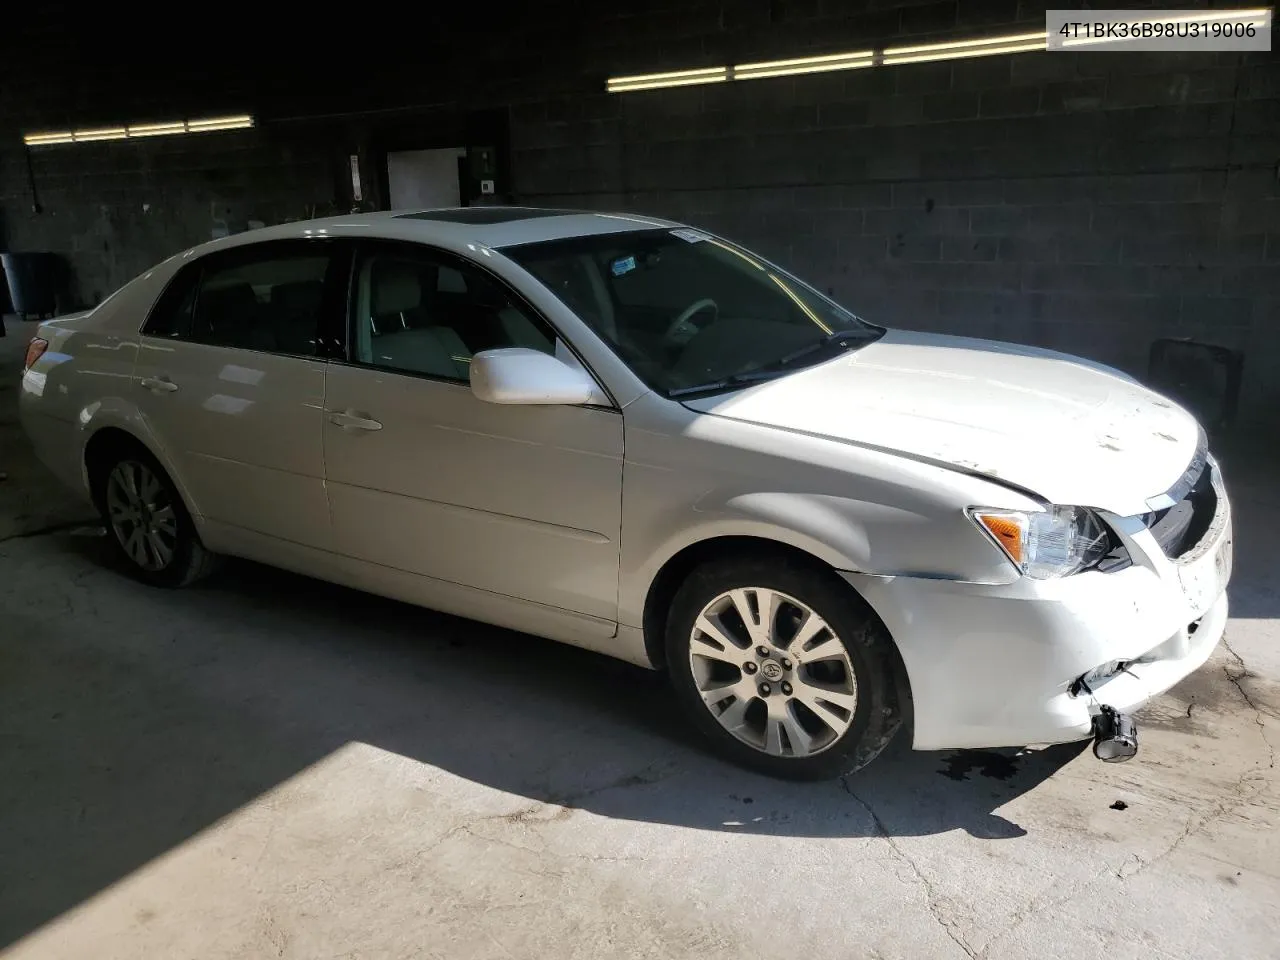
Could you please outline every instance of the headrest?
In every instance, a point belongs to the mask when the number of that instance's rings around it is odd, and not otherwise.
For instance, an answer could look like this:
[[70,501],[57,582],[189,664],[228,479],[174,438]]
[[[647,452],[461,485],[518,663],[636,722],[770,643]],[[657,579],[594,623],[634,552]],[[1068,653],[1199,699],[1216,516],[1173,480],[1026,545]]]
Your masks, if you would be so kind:
[[372,295],[371,310],[374,316],[399,313],[419,307],[422,301],[421,279],[418,266],[404,261],[387,260],[373,263],[372,268]]

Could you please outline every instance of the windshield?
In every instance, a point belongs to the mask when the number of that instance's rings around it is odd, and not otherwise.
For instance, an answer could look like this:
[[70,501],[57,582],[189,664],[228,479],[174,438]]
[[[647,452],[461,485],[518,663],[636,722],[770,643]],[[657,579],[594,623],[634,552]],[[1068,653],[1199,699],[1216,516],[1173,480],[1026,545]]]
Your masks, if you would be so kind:
[[646,384],[668,395],[739,388],[744,382],[781,375],[877,338],[884,330],[869,325],[804,284],[740,248],[699,231],[684,228],[629,232],[534,243],[505,248],[502,252],[534,275],[608,342]]

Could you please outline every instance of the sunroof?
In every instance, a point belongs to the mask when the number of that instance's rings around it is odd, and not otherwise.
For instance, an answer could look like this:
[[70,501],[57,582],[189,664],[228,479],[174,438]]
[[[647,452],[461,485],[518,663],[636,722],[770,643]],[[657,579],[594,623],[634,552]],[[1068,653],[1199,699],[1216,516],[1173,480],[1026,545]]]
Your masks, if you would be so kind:
[[432,210],[397,215],[396,219],[412,219],[478,225],[500,223],[526,219],[572,215],[575,211],[565,210],[522,207],[492,207],[480,206],[454,209]]

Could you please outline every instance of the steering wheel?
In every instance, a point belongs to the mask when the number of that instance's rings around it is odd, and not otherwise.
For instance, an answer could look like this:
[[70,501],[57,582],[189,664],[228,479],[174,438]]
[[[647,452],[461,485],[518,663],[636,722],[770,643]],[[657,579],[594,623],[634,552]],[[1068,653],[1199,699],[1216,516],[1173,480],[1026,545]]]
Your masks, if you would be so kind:
[[712,310],[712,321],[718,316],[718,304],[710,298],[704,298],[695,302],[681,312],[670,325],[664,334],[664,338],[668,340],[678,340],[677,336],[692,317],[704,310]]

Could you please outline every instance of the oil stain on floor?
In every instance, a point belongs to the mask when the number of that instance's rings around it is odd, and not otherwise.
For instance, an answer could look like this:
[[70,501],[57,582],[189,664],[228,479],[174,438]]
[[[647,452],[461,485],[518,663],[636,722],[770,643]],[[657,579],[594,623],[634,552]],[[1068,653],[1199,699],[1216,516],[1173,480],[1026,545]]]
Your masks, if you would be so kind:
[[1008,753],[983,750],[967,750],[954,753],[943,759],[944,769],[937,771],[944,776],[957,781],[970,780],[970,774],[976,771],[981,776],[1002,781],[1010,780],[1017,772],[1018,753],[1014,751]]

